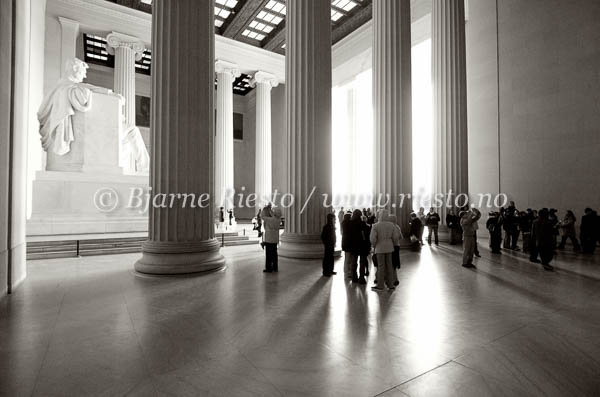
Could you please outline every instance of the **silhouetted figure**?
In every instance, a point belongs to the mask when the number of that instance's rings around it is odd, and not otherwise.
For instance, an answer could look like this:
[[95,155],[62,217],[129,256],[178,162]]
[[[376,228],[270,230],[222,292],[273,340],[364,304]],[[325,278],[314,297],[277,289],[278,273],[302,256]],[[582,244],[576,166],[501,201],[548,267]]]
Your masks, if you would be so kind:
[[520,212],[519,217],[519,228],[521,232],[523,244],[523,252],[529,253],[530,249],[531,233],[531,225],[533,220],[532,218],[533,214],[531,209],[528,209],[527,212]]
[[581,220],[580,231],[580,235],[583,252],[585,254],[593,254],[595,250],[596,246],[596,242],[598,239],[598,225],[599,219],[596,212],[589,208],[585,208],[585,214]]
[[461,237],[462,231],[460,224],[460,216],[456,215],[454,210],[450,209],[446,217],[446,223],[449,229],[450,233],[450,244],[455,245],[461,243],[462,239]]
[[474,268],[473,258],[475,251],[475,246],[476,242],[475,237],[476,230],[474,226],[481,216],[480,211],[474,208],[470,211],[462,211],[460,214],[461,222],[461,226],[463,230],[463,267]]
[[439,245],[438,228],[439,228],[440,218],[433,207],[431,207],[429,212],[426,216],[425,223],[428,228],[428,237],[427,241],[430,246],[432,243],[432,233],[434,236],[435,245]]
[[576,218],[574,214],[571,210],[567,210],[564,218],[559,224],[559,228],[561,237],[561,241],[557,249],[564,249],[568,238],[573,243],[574,251],[580,251],[580,246],[576,236],[576,228],[575,226],[576,222]]
[[[344,225],[342,245],[346,255],[349,259],[344,270],[346,278],[350,278],[353,282],[357,282],[361,284],[366,284],[365,276],[368,263],[368,256],[370,249],[370,244],[368,240],[370,230],[367,225],[362,219],[362,212],[356,209],[349,220],[344,220]],[[359,273],[357,273],[357,267],[359,267]],[[360,258],[360,267],[359,265]]]
[[557,238],[559,235],[559,220],[556,209],[553,208],[549,210],[548,215],[548,219],[552,226],[554,231],[553,236],[553,250],[554,254],[556,254],[557,242]]
[[392,223],[396,227],[399,234],[398,240],[394,245],[394,251],[392,255],[392,259],[393,273],[392,272],[394,282],[394,286],[397,286],[399,283],[397,276],[397,269],[400,269],[401,265],[400,258],[400,240],[403,238],[400,227],[397,223],[397,217],[394,215],[390,215],[387,220]]
[[549,219],[549,212],[545,209],[541,209],[538,214],[538,218],[532,223],[532,241],[535,241],[536,251],[540,257],[542,265],[546,270],[554,270],[550,263],[552,261],[555,245],[555,229],[553,224]]
[[486,223],[486,227],[490,234],[490,246],[492,253],[497,254],[501,254],[502,234],[502,219],[499,213],[495,212],[490,212],[489,217]]
[[336,241],[336,237],[335,226],[336,217],[333,213],[327,214],[327,222],[324,226],[322,230],[321,236],[321,240],[324,245],[324,255],[322,264],[323,276],[327,277],[331,277],[332,275],[337,274],[334,270],[334,253]]
[[515,207],[513,202],[511,200],[511,204],[504,212],[503,228],[505,232],[505,237],[503,247],[506,249],[518,250],[519,224],[518,212]]
[[421,250],[421,246],[422,242],[421,240],[422,236],[423,224],[415,212],[411,213],[409,226],[410,226],[409,232],[409,236],[411,243],[411,250],[417,252]]
[[337,215],[338,221],[341,228],[341,225],[344,219],[345,212],[343,207],[341,207],[341,208]]
[[424,231],[426,220],[426,215],[423,207],[420,207],[418,212],[416,215],[418,219],[419,219],[421,224],[421,228],[418,235],[418,238],[421,245],[424,245],[423,238]]
[[340,225],[342,238],[342,250],[344,253],[344,279],[352,279],[352,272],[353,262],[356,263],[356,258],[352,256],[351,249],[350,237],[351,229],[350,224],[352,215],[348,213],[343,214],[343,219]]

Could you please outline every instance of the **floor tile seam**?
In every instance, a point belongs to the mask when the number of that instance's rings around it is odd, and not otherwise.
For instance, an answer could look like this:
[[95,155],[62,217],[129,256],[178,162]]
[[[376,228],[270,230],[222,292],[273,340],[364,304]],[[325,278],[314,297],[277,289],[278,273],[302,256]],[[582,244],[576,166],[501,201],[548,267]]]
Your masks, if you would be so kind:
[[[419,378],[448,364],[453,362],[453,360],[449,360],[434,367],[411,378],[380,393],[374,396],[374,397],[381,396],[386,393],[402,386]],[[406,394],[401,391],[403,394]]]
[[130,322],[135,336],[136,342],[140,351],[142,355],[142,362],[146,373],[149,377],[153,389],[156,396],[158,396],[159,392],[155,382],[154,381],[154,375],[147,363],[146,356],[142,344],[141,346],[140,336],[137,330],[130,311],[129,304],[126,294],[122,292],[121,293],[125,302],[125,305]]
[[63,304],[67,293],[65,289],[59,306],[49,338],[45,348],[44,355],[42,359],[36,374],[35,379],[34,385],[32,389],[31,395],[34,395],[39,383],[41,373],[47,359],[51,343],[54,337],[56,331],[56,327],[61,313],[63,309]]
[[[457,361],[452,362],[460,366],[476,373],[484,377],[492,378],[495,382],[499,383],[512,390],[524,393],[526,395],[531,395],[531,393],[527,391],[520,386],[516,386],[508,384],[503,380],[499,378],[494,375],[482,371]],[[536,389],[542,392],[537,386],[536,384]],[[534,384],[536,383],[531,382]]]
[[[228,340],[227,342],[235,349],[235,351],[239,354],[263,377],[281,396],[286,396],[269,377],[258,367],[250,359],[240,348],[237,344],[233,341]],[[217,328],[210,321],[206,321],[207,325],[217,332],[219,332]]]

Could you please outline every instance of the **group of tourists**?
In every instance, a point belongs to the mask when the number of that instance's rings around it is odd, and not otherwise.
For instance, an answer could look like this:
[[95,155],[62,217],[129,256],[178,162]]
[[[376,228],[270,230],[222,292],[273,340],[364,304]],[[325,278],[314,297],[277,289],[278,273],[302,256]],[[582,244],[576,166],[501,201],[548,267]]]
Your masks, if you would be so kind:
[[[341,246],[344,256],[344,278],[353,283],[365,285],[369,274],[369,257],[377,270],[372,290],[381,291],[386,287],[392,291],[398,284],[397,270],[400,266],[400,247],[403,236],[396,217],[383,208],[376,213],[370,209],[344,211],[343,207],[337,214],[329,213],[322,229],[321,238],[324,248],[322,271],[324,278],[338,274],[334,269],[334,258],[337,241],[336,222],[340,225],[342,241]],[[586,209],[580,225],[580,244],[576,234],[576,217],[572,211],[567,211],[562,220],[558,219],[557,210],[549,209],[518,211],[513,201],[509,206],[490,213],[485,225],[490,235],[489,245],[493,254],[500,254],[502,249],[519,250],[518,241],[522,238],[523,251],[529,253],[531,262],[541,263],[545,270],[554,270],[550,263],[557,250],[563,249],[569,239],[573,245],[574,251],[592,255],[600,238],[600,217],[590,208]],[[449,233],[450,245],[463,244],[462,267],[475,268],[473,258],[481,256],[477,247],[477,236],[481,212],[475,208],[464,207],[459,209],[449,209],[445,218]],[[408,243],[414,251],[420,251],[423,242],[424,228],[428,228],[427,243],[439,245],[439,230],[441,217],[432,206],[426,214],[424,208],[410,214]],[[264,229],[262,245],[266,252],[265,272],[278,272],[277,253],[281,215],[279,210],[268,205],[260,211],[257,217]],[[562,239],[557,243],[558,235]]]
[[[518,212],[513,201],[507,208],[502,208],[497,212],[491,212],[486,226],[490,234],[490,247],[493,254],[500,254],[502,248],[517,251],[521,249],[517,244],[521,235],[523,253],[529,253],[530,261],[536,263],[540,263],[548,270],[552,270],[550,263],[559,250],[565,249],[567,241],[571,242],[574,252],[589,255],[593,254],[600,238],[600,218],[592,208],[585,208],[579,231],[580,241],[577,237],[576,216],[572,210],[566,210],[564,217],[560,220],[556,209],[543,208],[538,211],[530,209]],[[556,241],[560,235],[560,244]]]

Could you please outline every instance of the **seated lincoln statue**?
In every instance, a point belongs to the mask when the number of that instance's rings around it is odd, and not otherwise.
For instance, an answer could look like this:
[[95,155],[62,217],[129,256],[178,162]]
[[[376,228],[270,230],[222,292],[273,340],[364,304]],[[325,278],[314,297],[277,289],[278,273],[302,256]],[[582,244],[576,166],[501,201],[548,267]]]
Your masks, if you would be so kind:
[[[38,112],[38,118],[40,125],[41,142],[44,150],[62,156],[70,152],[72,143],[75,138],[72,121],[72,116],[77,112],[88,112],[92,107],[92,92],[118,96],[123,103],[124,98],[108,89],[95,86],[82,82],[87,75],[88,64],[76,58],[67,61],[65,67],[65,77],[61,78],[57,84],[44,99]],[[149,158],[148,153],[138,128],[130,125],[125,126],[121,125],[119,136],[121,165],[126,173],[143,174],[148,174]]]
[[92,108],[92,91],[108,94],[113,92],[104,88],[82,83],[87,74],[88,65],[79,59],[75,58],[66,62],[65,69],[65,77],[61,78],[54,89],[45,97],[38,112],[38,119],[40,123],[40,132],[42,145],[45,151],[50,151],[62,156],[70,151],[70,144],[74,140],[74,136],[71,117],[75,114],[75,111],[86,112]]

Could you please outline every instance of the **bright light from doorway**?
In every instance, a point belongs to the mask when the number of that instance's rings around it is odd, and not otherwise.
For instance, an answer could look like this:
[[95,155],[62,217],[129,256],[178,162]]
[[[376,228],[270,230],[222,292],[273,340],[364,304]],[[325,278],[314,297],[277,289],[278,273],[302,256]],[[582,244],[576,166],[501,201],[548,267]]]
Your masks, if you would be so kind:
[[[416,196],[430,197],[433,186],[433,105],[431,71],[431,40],[426,40],[412,48],[412,100],[413,118],[412,122],[413,134],[413,191]],[[430,205],[413,199],[413,207],[416,211],[421,205],[426,208]]]
[[[332,126],[333,144],[332,162],[333,178],[333,197],[364,197],[370,195],[374,186],[373,175],[373,117],[372,94],[372,72],[370,69],[359,74],[351,81],[333,88]],[[413,132],[413,193],[421,197],[428,197],[431,193],[433,185],[433,114],[431,68],[431,39],[412,47],[412,98],[413,118],[412,122]],[[363,208],[368,204],[353,205],[345,202],[344,207]],[[413,200],[413,208],[418,209],[421,201]]]

